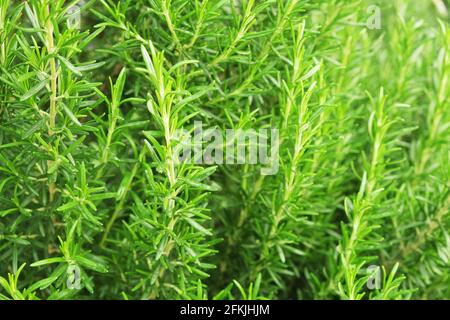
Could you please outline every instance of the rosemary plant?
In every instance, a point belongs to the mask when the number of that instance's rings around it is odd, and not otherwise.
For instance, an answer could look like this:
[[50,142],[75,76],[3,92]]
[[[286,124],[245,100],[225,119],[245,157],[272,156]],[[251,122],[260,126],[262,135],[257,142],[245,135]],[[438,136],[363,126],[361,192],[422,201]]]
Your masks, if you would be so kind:
[[[450,38],[449,11],[444,1],[234,0],[0,0],[0,299],[436,299],[450,298]],[[179,156],[188,147],[187,158]]]

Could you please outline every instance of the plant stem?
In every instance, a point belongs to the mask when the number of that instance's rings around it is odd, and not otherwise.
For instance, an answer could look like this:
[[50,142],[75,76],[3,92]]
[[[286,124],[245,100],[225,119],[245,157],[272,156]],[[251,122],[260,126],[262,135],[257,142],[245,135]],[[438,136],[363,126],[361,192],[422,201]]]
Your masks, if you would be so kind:
[[[57,84],[58,78],[55,58],[54,56],[55,52],[54,39],[54,29],[50,13],[50,3],[49,1],[45,7],[46,21],[47,49],[48,53],[50,56],[49,60],[50,68],[50,87],[51,91],[50,100],[50,108],[49,115],[48,132],[50,138],[55,134],[56,124],[57,106],[56,102],[57,96]],[[56,192],[56,183],[52,181],[49,185],[49,192],[50,202],[53,202]],[[53,161],[49,160],[48,163],[48,167],[52,166]]]

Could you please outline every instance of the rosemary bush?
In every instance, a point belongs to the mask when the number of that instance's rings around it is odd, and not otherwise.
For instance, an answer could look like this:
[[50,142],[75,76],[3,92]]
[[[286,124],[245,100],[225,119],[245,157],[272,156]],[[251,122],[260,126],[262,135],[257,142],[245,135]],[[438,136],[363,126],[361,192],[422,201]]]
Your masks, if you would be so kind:
[[[421,299],[450,297],[450,50],[450,29],[445,1],[233,0],[0,0],[0,276],[0,299]],[[221,164],[205,161],[177,162],[180,128],[193,133],[196,121],[209,128],[240,130],[277,129],[277,171],[263,175],[262,163]]]

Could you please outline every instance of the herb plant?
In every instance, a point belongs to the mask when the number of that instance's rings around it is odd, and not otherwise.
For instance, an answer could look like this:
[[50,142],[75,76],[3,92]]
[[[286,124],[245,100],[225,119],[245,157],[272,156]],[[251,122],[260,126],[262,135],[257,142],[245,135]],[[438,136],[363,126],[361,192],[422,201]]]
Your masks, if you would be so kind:
[[[450,28],[445,1],[382,0],[378,1],[333,0],[0,0],[0,299],[443,299],[450,298]],[[264,174],[264,165],[247,158],[224,164],[206,158],[183,162],[176,161],[180,144],[179,130],[197,132],[196,122],[219,131],[272,130],[279,138],[271,147],[277,161],[276,171]],[[251,138],[244,148],[252,149]]]

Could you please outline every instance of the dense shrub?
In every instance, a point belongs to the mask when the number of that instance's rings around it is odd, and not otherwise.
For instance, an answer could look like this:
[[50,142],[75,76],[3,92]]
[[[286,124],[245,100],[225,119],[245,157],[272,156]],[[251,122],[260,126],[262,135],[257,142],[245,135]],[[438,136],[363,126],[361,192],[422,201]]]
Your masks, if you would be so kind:
[[[239,299],[243,298],[364,299],[448,298],[450,294],[450,183],[450,30],[444,1],[270,0],[27,0],[0,0],[0,276],[0,298],[27,299]],[[205,161],[175,162],[180,141],[176,130],[194,131],[199,120],[205,128],[218,128],[220,132],[268,129],[278,129],[279,141],[271,144],[278,156],[279,169],[264,175],[262,163],[215,164]]]

